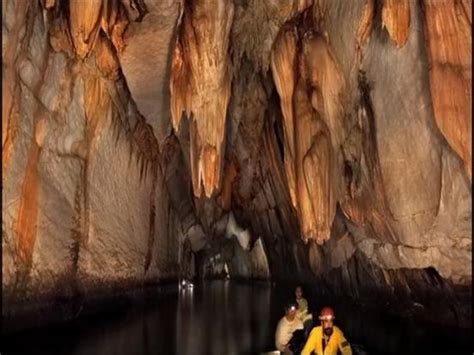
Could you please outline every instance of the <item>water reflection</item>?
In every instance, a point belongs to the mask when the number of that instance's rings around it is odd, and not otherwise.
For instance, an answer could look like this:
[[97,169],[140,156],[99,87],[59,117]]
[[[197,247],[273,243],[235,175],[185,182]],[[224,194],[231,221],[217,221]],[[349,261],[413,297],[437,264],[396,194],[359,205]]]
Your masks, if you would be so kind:
[[472,329],[452,329],[442,326],[434,327],[418,324],[412,320],[392,317],[373,312],[369,313],[357,308],[345,305],[336,305],[336,320],[351,342],[363,348],[365,352],[372,354],[420,354],[424,353],[437,354],[472,354]]
[[[111,354],[123,355],[138,354],[256,354],[273,350],[276,324],[283,314],[282,304],[292,294],[292,290],[271,287],[263,285],[241,284],[229,281],[214,281],[197,285],[192,289],[185,289],[147,306],[118,311],[98,319],[86,319],[60,327],[24,332],[2,340],[1,354],[74,354],[78,355]],[[471,354],[470,330],[427,329],[408,322],[385,318],[378,314],[368,314],[345,305],[334,305],[336,313],[336,324],[340,326],[349,341],[355,345],[355,354],[403,354],[436,353]],[[313,309],[323,306],[315,304]]]
[[256,349],[264,348],[271,328],[270,315],[271,310],[269,306],[271,293],[271,289],[267,287],[244,285],[236,285],[228,281],[217,281],[204,284],[192,293],[185,290],[180,294],[176,316],[176,332],[181,340],[176,343],[176,353],[181,354],[232,354],[255,353]]

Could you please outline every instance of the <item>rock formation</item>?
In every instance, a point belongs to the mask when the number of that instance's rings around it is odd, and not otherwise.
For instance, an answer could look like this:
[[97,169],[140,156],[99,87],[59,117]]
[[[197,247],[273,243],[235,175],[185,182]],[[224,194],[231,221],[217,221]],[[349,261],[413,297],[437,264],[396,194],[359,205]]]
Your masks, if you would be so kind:
[[471,125],[471,6],[471,1],[344,0],[180,0],[22,1],[2,1],[3,67],[2,123],[3,209],[2,237],[3,315],[8,319],[37,312],[56,300],[88,299],[174,280],[193,271],[200,277],[213,277],[229,272],[231,277],[304,282],[317,290],[319,296],[423,306],[428,315],[436,309],[438,317],[467,324],[472,316],[466,306],[472,292]]

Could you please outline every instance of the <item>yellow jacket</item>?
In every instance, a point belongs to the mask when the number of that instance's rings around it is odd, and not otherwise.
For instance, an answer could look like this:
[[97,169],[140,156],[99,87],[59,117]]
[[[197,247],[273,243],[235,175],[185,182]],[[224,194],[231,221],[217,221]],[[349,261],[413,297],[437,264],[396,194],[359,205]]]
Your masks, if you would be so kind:
[[329,341],[325,348],[324,353],[322,343],[323,335],[322,326],[317,326],[312,330],[304,347],[300,355],[310,355],[313,350],[316,355],[336,355],[339,349],[343,355],[352,355],[352,351],[350,346],[343,334],[341,330],[337,327],[333,325],[333,334],[330,336]]

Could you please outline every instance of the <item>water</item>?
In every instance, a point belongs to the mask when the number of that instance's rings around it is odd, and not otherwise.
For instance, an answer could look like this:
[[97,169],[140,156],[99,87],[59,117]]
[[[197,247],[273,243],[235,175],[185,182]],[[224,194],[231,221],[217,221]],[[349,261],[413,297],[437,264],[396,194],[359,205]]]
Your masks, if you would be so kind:
[[[291,294],[291,290],[263,285],[244,284],[227,281],[211,281],[142,307],[134,307],[109,314],[105,317],[82,320],[74,323],[28,331],[10,336],[2,341],[2,354],[74,354],[78,355],[111,354],[123,355],[138,354],[256,354],[273,350],[276,324],[283,314],[282,304]],[[336,307],[336,322],[354,347],[356,354],[414,354],[427,353],[472,354],[470,330],[429,329],[418,327],[409,322],[384,318],[377,314],[368,314],[348,306],[340,305]]]

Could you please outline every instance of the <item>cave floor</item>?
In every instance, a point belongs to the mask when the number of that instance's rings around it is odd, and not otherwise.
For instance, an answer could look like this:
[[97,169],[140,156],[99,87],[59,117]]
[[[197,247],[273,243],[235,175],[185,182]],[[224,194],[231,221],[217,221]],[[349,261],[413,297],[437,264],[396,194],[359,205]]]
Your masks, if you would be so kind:
[[[11,335],[3,339],[2,354],[74,354],[79,355],[110,354],[257,354],[273,350],[274,334],[277,322],[282,315],[282,305],[291,295],[291,290],[282,287],[229,281],[208,281],[194,287],[140,307],[135,306],[119,310],[114,313],[51,327],[25,331]],[[417,326],[408,320],[396,320],[358,310],[349,305],[334,305],[336,310],[336,322],[353,346],[354,354],[410,354],[431,353],[472,354],[470,330],[459,330],[435,329]],[[322,306],[310,299],[309,304],[317,311]]]

